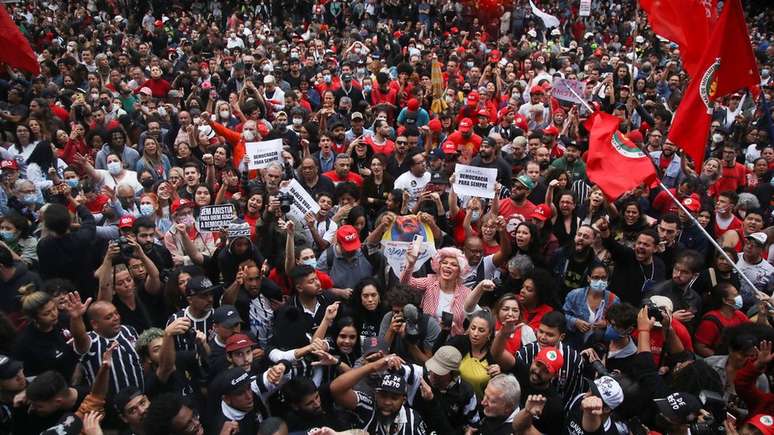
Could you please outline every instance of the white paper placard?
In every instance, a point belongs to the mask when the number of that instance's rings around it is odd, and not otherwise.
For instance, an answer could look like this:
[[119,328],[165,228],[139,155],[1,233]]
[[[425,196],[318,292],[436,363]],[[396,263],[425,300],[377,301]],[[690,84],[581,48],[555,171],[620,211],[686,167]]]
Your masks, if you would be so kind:
[[494,198],[494,190],[498,172],[496,168],[484,168],[460,164],[455,164],[455,182],[452,187],[455,193],[459,195],[474,196],[482,198]]

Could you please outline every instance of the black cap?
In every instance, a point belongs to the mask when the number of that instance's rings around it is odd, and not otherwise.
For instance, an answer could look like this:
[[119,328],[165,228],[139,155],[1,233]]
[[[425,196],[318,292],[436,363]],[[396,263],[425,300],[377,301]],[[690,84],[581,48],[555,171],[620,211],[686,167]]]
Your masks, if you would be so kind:
[[187,295],[194,295],[207,293],[215,290],[218,286],[214,285],[210,279],[203,275],[198,275],[190,278],[188,282],[186,287],[186,291]]
[[431,176],[429,183],[434,184],[443,184],[448,185],[449,183],[449,178],[442,173],[440,172],[433,172],[432,171]]
[[23,368],[22,362],[13,359],[9,357],[4,355],[0,355],[0,380],[5,380],[10,379],[14,377],[18,374],[19,370]]
[[238,312],[234,306],[230,305],[222,305],[214,311],[213,318],[214,322],[228,328],[236,325],[242,322],[242,320]]
[[342,73],[341,80],[345,82],[349,82],[353,79],[352,78],[351,74],[347,73],[343,74]]
[[127,387],[119,391],[115,396],[113,400],[113,405],[115,409],[118,414],[123,414],[124,410],[127,404],[133,399],[143,394],[141,390],[134,386],[127,386]]
[[217,395],[232,395],[244,391],[244,389],[248,387],[252,379],[249,373],[240,367],[232,367],[224,372],[215,379],[212,384],[211,389],[215,391]]
[[83,422],[79,417],[72,413],[67,413],[60,418],[56,425],[41,432],[41,435],[79,435],[83,428]]
[[693,394],[677,392],[669,395],[665,398],[653,399],[660,413],[674,422],[689,423],[689,417],[693,414],[698,413],[702,407],[700,400]]
[[386,373],[383,377],[380,383],[376,388],[376,392],[382,392],[405,395],[406,393],[406,382],[402,375],[391,373]]

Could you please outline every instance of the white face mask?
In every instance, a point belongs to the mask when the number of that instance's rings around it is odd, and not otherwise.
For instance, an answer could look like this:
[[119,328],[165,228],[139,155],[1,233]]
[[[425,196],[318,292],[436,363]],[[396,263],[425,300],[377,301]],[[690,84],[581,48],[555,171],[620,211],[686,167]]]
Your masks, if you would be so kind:
[[303,123],[303,119],[299,118],[293,118],[292,123],[295,126],[299,126]]
[[110,174],[115,176],[116,175],[120,174],[121,170],[122,170],[122,166],[120,162],[110,162],[108,163],[107,164],[107,169]]
[[255,139],[255,133],[251,130],[244,130],[242,134],[243,134],[244,139],[247,141],[251,141]]
[[220,117],[223,119],[228,119],[230,116],[230,112],[227,110],[224,110],[220,111]]

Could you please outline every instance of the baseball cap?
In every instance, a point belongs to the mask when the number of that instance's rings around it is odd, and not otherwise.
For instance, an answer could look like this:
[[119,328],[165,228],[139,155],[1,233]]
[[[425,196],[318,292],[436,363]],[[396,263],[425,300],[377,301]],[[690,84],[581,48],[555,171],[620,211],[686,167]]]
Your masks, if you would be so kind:
[[624,401],[624,394],[621,386],[615,379],[610,376],[603,376],[590,383],[591,389],[595,396],[601,398],[605,405],[612,410],[618,407]]
[[256,344],[251,338],[244,334],[238,333],[240,334],[233,334],[226,340],[225,347],[226,352],[232,352],[246,348],[252,347]]
[[17,161],[15,160],[3,160],[0,164],[0,169],[5,170],[19,170],[19,166]]
[[338,229],[336,233],[337,241],[342,250],[346,252],[352,252],[360,249],[361,245],[360,239],[357,230],[351,225],[344,225]]
[[517,177],[514,180],[520,183],[526,187],[531,191],[534,187],[534,183],[530,177],[526,175],[521,175]]
[[534,85],[530,90],[530,94],[544,94],[544,88],[538,85]]
[[700,211],[701,205],[698,195],[692,194],[681,201],[683,206],[689,211],[694,213]]
[[213,314],[213,321],[227,328],[232,327],[242,322],[242,320],[236,308],[232,305],[222,305],[215,310]]
[[765,435],[774,435],[774,419],[771,415],[765,414],[757,414],[748,420],[747,423],[755,427]]
[[427,370],[439,376],[443,376],[453,371],[458,371],[462,356],[459,350],[452,346],[441,346],[432,357],[425,362],[425,366]]
[[445,141],[441,146],[443,153],[449,155],[454,154],[458,154],[458,152],[457,145],[453,142],[449,141]]
[[637,35],[635,38],[635,43],[641,44],[645,42],[645,38],[641,35]]
[[483,108],[477,112],[477,116],[481,117],[482,116],[488,118],[489,116],[489,111]]
[[444,175],[443,173],[439,172],[433,172],[432,171],[431,176],[429,183],[434,184],[449,184],[449,178]]
[[177,213],[181,208],[193,208],[194,205],[193,202],[187,199],[183,198],[178,198],[172,202],[171,209],[171,211],[173,215]]
[[552,218],[553,213],[549,205],[545,204],[538,204],[530,217],[531,218],[538,219],[544,222]]
[[203,275],[197,275],[192,277],[191,277],[186,286],[186,294],[190,296],[191,295],[196,295],[211,292],[218,286],[214,285],[210,279]]
[[467,97],[467,101],[468,105],[472,106],[477,104],[479,101],[479,95],[478,91],[474,90],[469,93]]
[[[651,303],[660,308],[664,308],[670,315],[673,311],[673,303],[668,297],[664,296],[656,295],[652,295],[649,299]],[[662,327],[661,322],[657,321],[653,324],[658,327]]]
[[553,125],[551,125],[542,130],[545,136],[546,135],[556,136],[560,133],[559,132],[558,128]]
[[362,120],[364,119],[363,114],[360,112],[352,112],[351,116],[351,120],[359,119]]
[[501,54],[500,50],[495,49],[490,52],[490,59],[489,57],[490,62],[499,62],[501,58]]
[[547,346],[542,348],[535,358],[535,361],[545,365],[549,373],[554,374],[558,373],[561,369],[564,363],[564,359],[563,356],[556,347]]
[[755,241],[756,242],[761,246],[765,246],[767,240],[767,236],[766,233],[761,232],[757,232],[751,234],[746,237],[746,239]]
[[126,215],[121,217],[119,221],[118,226],[119,229],[132,228],[136,220],[134,216],[130,215]]
[[441,121],[439,119],[435,118],[429,121],[428,126],[429,127],[431,131],[436,132],[436,133],[441,131],[442,127]]
[[344,73],[346,74],[342,74],[341,79],[344,82],[350,82],[352,79],[352,75],[348,73]]
[[42,435],[79,435],[83,429],[83,420],[73,413],[65,413],[57,422],[57,424],[39,433]]
[[265,84],[269,84],[274,83],[275,78],[271,75],[266,75],[263,79],[263,83]]
[[404,378],[400,375],[392,373],[386,373],[383,377],[379,385],[375,390],[378,392],[383,392],[395,394],[406,395],[406,383]]
[[182,98],[181,92],[175,89],[171,89],[167,94],[167,97],[170,98],[174,99],[175,98]]
[[701,408],[701,403],[697,397],[688,393],[677,392],[669,395],[665,398],[653,399],[660,413],[670,419],[676,422],[688,422],[689,416],[698,412]]
[[464,118],[460,121],[459,126],[459,131],[463,133],[466,133],[471,131],[473,124],[472,120],[469,118]]
[[139,91],[139,93],[144,95],[151,96],[152,94],[152,90],[148,87],[141,87]]
[[418,110],[420,105],[419,101],[415,98],[410,98],[407,103],[407,107],[409,111],[416,111]]
[[5,355],[0,355],[0,379],[5,380],[10,379],[16,376],[19,370],[23,368],[22,362],[13,359]]
[[233,367],[228,369],[215,379],[212,384],[211,390],[213,390],[220,395],[230,395],[244,391],[245,388],[249,386],[251,379],[250,374],[240,367]]
[[644,137],[643,139],[642,133],[638,130],[632,130],[626,135],[630,140],[636,144],[642,144]]

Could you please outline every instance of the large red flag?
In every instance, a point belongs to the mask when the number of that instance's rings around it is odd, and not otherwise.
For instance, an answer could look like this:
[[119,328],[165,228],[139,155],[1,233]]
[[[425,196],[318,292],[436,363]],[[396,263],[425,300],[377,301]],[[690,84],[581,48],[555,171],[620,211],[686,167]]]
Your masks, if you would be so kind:
[[678,45],[680,49],[680,55],[686,71],[692,76],[699,69],[706,42],[710,37],[711,26],[717,19],[717,0],[639,0],[642,8],[647,14],[648,20],[654,32]]
[[585,126],[590,131],[589,146],[586,165],[588,178],[602,189],[605,195],[613,199],[619,198],[622,194],[643,184],[650,185],[657,181],[657,176],[651,159],[630,140],[618,130],[621,119],[615,116],[602,112],[595,112],[586,122]]
[[23,35],[6,10],[4,6],[0,5],[0,60],[12,67],[24,70],[36,75],[40,74],[40,68],[36,56],[31,47],[29,42]]
[[678,108],[668,135],[669,139],[681,148],[693,159],[695,167],[699,167],[704,158],[712,111],[712,102],[717,98],[746,87],[753,87],[759,84],[760,80],[741,7],[740,0],[727,0],[720,17],[712,30],[712,34],[702,59],[702,68],[693,76]]

